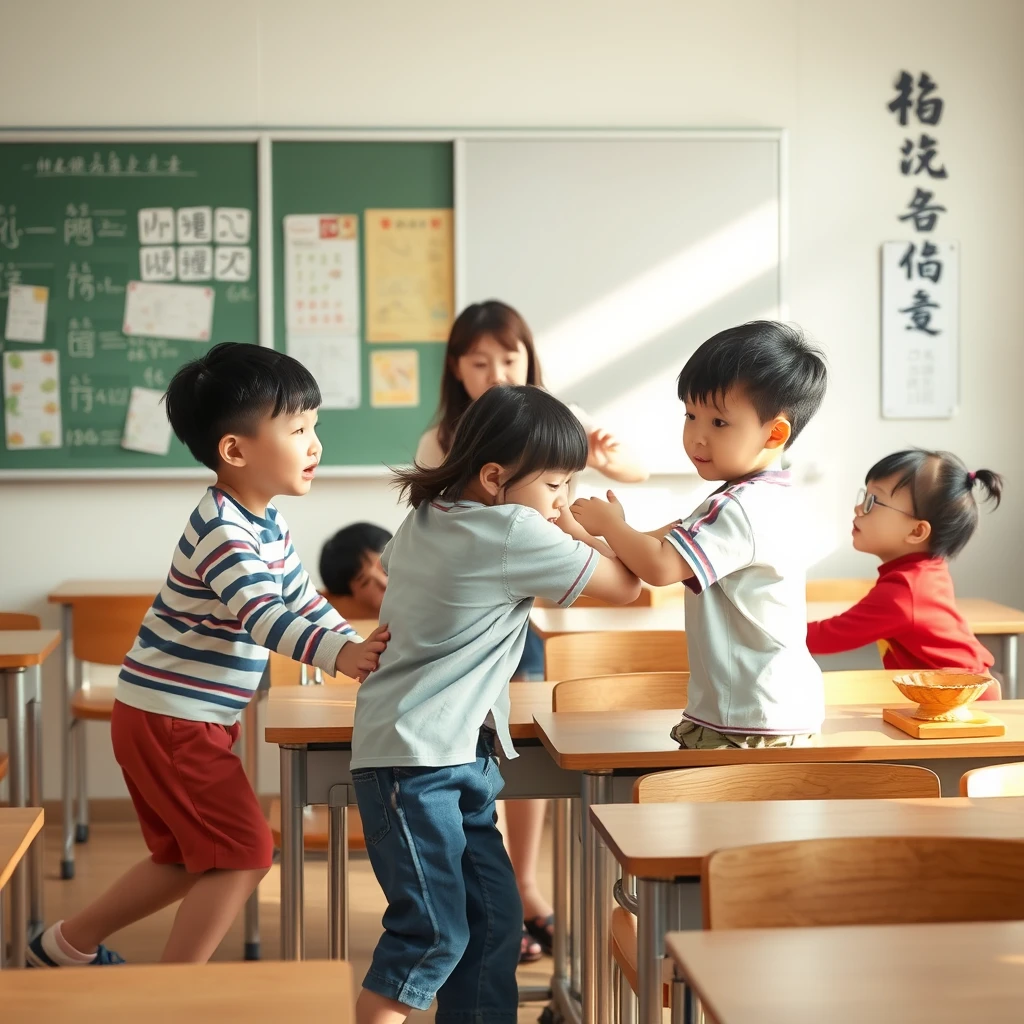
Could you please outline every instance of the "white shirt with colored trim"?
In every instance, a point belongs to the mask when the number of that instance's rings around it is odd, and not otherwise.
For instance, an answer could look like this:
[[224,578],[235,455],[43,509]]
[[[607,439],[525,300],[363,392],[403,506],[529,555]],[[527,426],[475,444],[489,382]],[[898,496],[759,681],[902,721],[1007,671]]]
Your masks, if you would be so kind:
[[806,563],[801,544],[803,508],[792,488],[788,471],[768,471],[718,490],[666,538],[680,553],[695,575],[686,582],[685,616],[691,676],[685,718],[725,733],[780,735],[817,733],[825,716],[822,673],[808,651],[806,641]]

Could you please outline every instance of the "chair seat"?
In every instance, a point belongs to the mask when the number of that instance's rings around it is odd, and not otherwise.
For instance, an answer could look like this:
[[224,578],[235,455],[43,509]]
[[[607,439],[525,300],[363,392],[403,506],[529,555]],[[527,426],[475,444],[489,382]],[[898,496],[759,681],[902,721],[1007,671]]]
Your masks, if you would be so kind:
[[[638,992],[638,954],[637,919],[623,907],[615,907],[612,913],[609,940],[610,951],[624,978],[634,993]],[[671,1007],[671,990],[669,984],[663,984],[663,1007]],[[666,959],[666,964],[670,970],[671,961]]]
[[110,686],[86,686],[76,691],[71,703],[71,714],[75,719],[102,721],[110,721],[115,697],[115,689]]
[[[329,815],[327,805],[312,805],[304,808],[304,850],[327,852],[329,836]],[[365,850],[365,840],[357,807],[348,807],[348,850]],[[268,820],[276,847],[281,848],[281,801],[275,798],[270,805]]]

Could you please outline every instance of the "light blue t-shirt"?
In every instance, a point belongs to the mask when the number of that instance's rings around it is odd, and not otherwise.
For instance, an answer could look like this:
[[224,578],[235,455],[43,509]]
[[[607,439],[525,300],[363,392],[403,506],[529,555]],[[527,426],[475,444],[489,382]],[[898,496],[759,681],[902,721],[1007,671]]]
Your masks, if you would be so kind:
[[590,546],[574,540],[531,508],[516,504],[487,506],[475,502],[434,500],[410,513],[380,558],[389,579],[379,619],[390,626],[391,639],[378,668],[359,689],[355,711],[351,767],[437,767],[470,763],[475,759],[479,729],[490,717],[505,757],[516,757],[508,730],[509,682],[521,658],[534,597],[543,597],[567,608],[581,594],[600,557]]

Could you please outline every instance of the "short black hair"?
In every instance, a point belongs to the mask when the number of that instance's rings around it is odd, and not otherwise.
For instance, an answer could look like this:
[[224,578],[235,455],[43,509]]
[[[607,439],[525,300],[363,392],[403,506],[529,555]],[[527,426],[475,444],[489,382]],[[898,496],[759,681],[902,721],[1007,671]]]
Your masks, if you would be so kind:
[[321,579],[327,592],[340,596],[352,596],[351,583],[362,570],[366,555],[381,553],[393,535],[384,528],[369,523],[359,522],[342,528],[324,544],[320,555],[319,568]]
[[532,385],[497,385],[489,389],[472,403],[457,422],[451,446],[443,463],[435,468],[415,466],[395,472],[395,480],[412,508],[436,498],[458,499],[486,464],[494,463],[513,469],[505,488],[536,473],[548,471],[579,472],[585,468],[588,456],[588,437],[580,421],[568,407],[542,388]]
[[251,436],[265,417],[275,417],[283,413],[291,415],[318,408],[322,402],[320,390],[312,374],[297,360],[277,350],[246,343],[219,343],[203,356],[182,366],[175,374],[165,394],[167,416],[176,435],[198,461],[216,471],[219,465],[218,445],[224,434],[235,433]]
[[962,550],[977,528],[979,517],[978,505],[974,495],[975,485],[981,485],[984,500],[992,500],[997,508],[1001,499],[1003,483],[1001,475],[986,469],[969,471],[964,463],[953,453],[915,448],[897,452],[880,460],[866,473],[865,484],[896,477],[892,493],[905,488],[909,490],[914,516],[930,523],[929,553],[950,559]]
[[786,447],[792,444],[820,407],[827,387],[827,369],[822,353],[808,341],[799,326],[770,321],[755,321],[722,331],[703,343],[688,359],[678,378],[678,396],[681,401],[714,402],[735,386],[741,387],[752,402],[762,423],[784,414],[793,427]]

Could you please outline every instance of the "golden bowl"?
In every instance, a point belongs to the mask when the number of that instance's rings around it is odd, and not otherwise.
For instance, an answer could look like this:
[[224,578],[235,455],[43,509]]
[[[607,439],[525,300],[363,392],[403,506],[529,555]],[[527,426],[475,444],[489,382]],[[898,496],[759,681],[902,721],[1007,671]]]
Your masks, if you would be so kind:
[[975,716],[968,706],[981,695],[992,681],[988,675],[945,671],[922,671],[899,676],[892,680],[903,695],[918,704],[912,716],[920,720],[942,722],[956,722],[969,721]]

